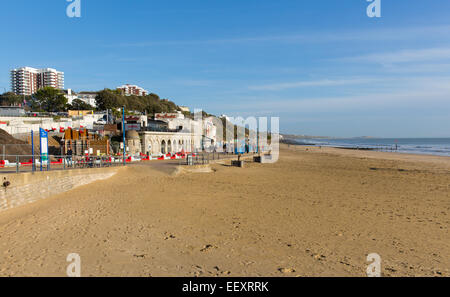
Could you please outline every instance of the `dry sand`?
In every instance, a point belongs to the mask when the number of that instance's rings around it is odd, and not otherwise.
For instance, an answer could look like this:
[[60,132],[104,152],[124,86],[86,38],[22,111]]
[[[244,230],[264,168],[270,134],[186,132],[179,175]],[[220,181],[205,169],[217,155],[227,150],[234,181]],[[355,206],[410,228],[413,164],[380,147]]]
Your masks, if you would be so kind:
[[450,238],[449,234],[450,192],[450,157],[429,157],[371,152],[282,146],[280,162],[273,164],[247,163],[244,169],[218,164],[212,165],[211,173],[182,173],[175,176],[150,165],[137,165],[121,169],[114,177],[0,214],[0,276],[65,276],[67,264],[66,258],[69,253],[78,253],[81,257],[82,276],[365,276],[367,253],[378,253],[382,258],[382,275],[387,276],[450,276]]

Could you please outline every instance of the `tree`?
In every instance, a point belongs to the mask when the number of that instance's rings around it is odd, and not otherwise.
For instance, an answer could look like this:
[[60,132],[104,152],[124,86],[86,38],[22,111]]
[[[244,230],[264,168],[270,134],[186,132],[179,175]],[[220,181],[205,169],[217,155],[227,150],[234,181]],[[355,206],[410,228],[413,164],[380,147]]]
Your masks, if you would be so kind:
[[130,110],[150,113],[170,112],[174,112],[179,109],[177,105],[167,99],[162,99],[157,95],[153,93],[145,96],[124,96],[117,90],[104,89],[98,93],[96,99],[97,107],[101,110],[122,108],[120,107],[125,106],[127,110]]
[[40,89],[35,93],[34,98],[39,107],[39,109],[50,112],[62,111],[66,109],[67,102],[67,98],[62,94],[60,90],[50,87],[47,87]]
[[68,107],[69,109],[74,110],[90,110],[94,109],[94,107],[87,103],[79,99],[76,99],[72,101],[72,102]]
[[122,97],[118,95],[114,92],[110,90],[106,89],[103,90],[98,92],[97,96],[96,97],[96,104],[98,109],[102,110],[113,109],[117,108],[121,106],[121,102],[120,97]]
[[24,96],[16,95],[16,94],[12,92],[8,92],[1,95],[0,96],[0,105],[5,106],[17,106],[24,103]]

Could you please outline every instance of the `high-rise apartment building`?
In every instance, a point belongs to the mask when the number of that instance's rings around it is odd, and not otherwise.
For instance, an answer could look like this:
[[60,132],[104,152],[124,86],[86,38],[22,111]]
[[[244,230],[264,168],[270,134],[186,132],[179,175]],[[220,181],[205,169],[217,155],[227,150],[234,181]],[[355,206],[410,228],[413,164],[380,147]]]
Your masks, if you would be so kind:
[[33,68],[27,67],[21,67],[23,68],[15,69],[11,70],[11,91],[18,95],[30,95],[37,91],[37,70]]
[[39,69],[38,72],[38,88],[47,87],[52,87],[58,89],[64,89],[64,73],[51,68],[47,68],[43,69]]
[[38,89],[46,87],[52,87],[58,89],[64,89],[64,73],[51,68],[37,69],[29,67],[23,67],[11,70],[11,88],[14,93],[18,95],[31,95],[35,93]]

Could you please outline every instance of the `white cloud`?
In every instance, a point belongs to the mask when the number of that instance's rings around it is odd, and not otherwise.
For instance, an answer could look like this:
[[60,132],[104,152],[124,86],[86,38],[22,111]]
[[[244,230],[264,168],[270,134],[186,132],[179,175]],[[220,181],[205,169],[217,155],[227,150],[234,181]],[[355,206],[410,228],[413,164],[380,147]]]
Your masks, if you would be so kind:
[[414,73],[435,73],[433,74],[440,73],[450,73],[450,63],[444,63],[434,62],[432,63],[420,63],[411,65],[399,64],[395,64],[383,65],[385,71],[393,73],[405,73],[409,74]]
[[[384,110],[388,111],[397,110],[401,110],[407,108],[417,108],[423,110],[437,109],[438,110],[450,110],[450,77],[443,77],[439,78],[431,77],[415,77],[417,78],[400,79],[396,80],[391,78],[386,78],[387,81],[391,80],[393,88],[384,88],[377,92],[370,92],[362,89],[358,89],[359,94],[348,96],[316,97],[298,97],[290,98],[273,96],[262,98],[258,96],[252,96],[237,98],[242,103],[232,105],[236,107],[230,112],[263,113],[269,114],[280,113],[289,113],[294,112],[307,113],[311,112],[326,113],[356,112],[360,111],[369,112],[376,110]],[[230,110],[230,105],[213,104],[215,108],[220,108],[226,110]]]
[[382,93],[345,97],[298,98],[284,99],[279,98],[264,102],[260,102],[251,104],[247,103],[236,105],[237,109],[232,112],[245,112],[248,114],[274,114],[297,113],[331,113],[336,114],[350,112],[370,112],[386,110],[386,112],[390,112],[394,110],[399,110],[416,107],[425,110],[431,105],[449,109],[449,104],[448,93],[442,93],[436,92],[432,93],[428,92],[414,93],[415,92],[405,93]]
[[185,79],[183,80],[179,80],[175,81],[175,83],[181,85],[191,87],[208,87],[218,83],[218,81],[211,80],[193,79]]
[[450,47],[445,47],[443,48],[414,49],[413,49],[384,53],[379,53],[346,58],[340,59],[340,60],[356,62],[364,62],[384,64],[404,63],[411,62],[435,61],[450,60]]
[[450,26],[443,26],[410,27],[396,28],[391,28],[372,30],[364,30],[342,31],[331,32],[327,31],[273,35],[251,36],[244,36],[224,38],[197,40],[152,40],[109,45],[112,47],[146,47],[162,45],[188,45],[211,44],[224,44],[245,43],[268,42],[303,43],[320,43],[350,41],[380,41],[416,40],[421,37],[426,38],[437,38],[441,39],[446,36],[450,37]]
[[295,88],[310,87],[323,87],[336,86],[351,85],[372,83],[380,80],[381,79],[367,78],[360,78],[358,79],[341,79],[335,80],[327,79],[312,81],[304,81],[284,83],[267,84],[265,85],[253,86],[247,87],[251,90],[261,90],[276,91]]

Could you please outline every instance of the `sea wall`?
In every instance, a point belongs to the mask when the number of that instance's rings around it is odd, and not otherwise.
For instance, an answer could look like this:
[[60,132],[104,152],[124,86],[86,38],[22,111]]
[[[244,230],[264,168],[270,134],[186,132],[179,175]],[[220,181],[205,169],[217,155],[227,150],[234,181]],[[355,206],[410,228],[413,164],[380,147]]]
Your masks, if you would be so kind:
[[0,212],[43,199],[93,182],[106,179],[113,176],[119,169],[115,168],[100,168],[98,169],[84,169],[60,171],[41,172],[1,175],[0,185],[2,185],[5,177],[11,183],[5,190],[4,186],[0,188]]

